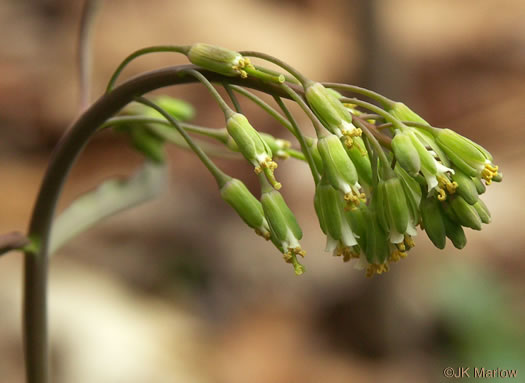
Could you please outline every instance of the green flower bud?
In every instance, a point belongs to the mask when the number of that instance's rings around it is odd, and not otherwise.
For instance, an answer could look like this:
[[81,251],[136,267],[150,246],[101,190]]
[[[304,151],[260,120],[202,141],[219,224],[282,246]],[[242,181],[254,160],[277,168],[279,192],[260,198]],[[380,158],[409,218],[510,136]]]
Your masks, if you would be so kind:
[[[349,148],[346,144],[344,146],[347,153],[355,167],[358,175],[358,181],[371,187],[372,183],[372,171],[371,162],[367,151],[363,141],[361,137],[353,137],[353,143]],[[349,137],[346,137],[341,139],[344,141]]]
[[350,113],[343,105],[336,96],[321,84],[313,82],[306,86],[305,96],[308,103],[314,112],[319,118],[323,124],[331,133],[335,134],[339,137],[346,134],[360,135],[360,131],[352,125],[352,117]]
[[317,144],[318,149],[323,162],[324,171],[328,181],[334,188],[340,191],[344,194],[344,198],[350,206],[358,205],[361,199],[365,198],[363,194],[359,192],[358,176],[354,165],[347,154],[342,144],[337,136],[333,135],[330,135],[320,138]]
[[429,125],[427,122],[403,103],[399,102],[396,102],[393,107],[389,111],[393,116],[402,121],[409,121]]
[[403,132],[397,129],[395,135],[392,141],[392,148],[396,161],[411,175],[416,175],[419,173],[421,166],[421,160],[418,151],[413,142],[418,139],[414,137],[412,132]]
[[492,156],[483,148],[477,144],[455,132],[449,129],[439,129],[435,135],[437,143],[451,161],[461,170],[467,175],[472,177],[477,176],[481,176],[489,184],[498,172],[498,167],[493,165],[492,160]]
[[129,132],[132,142],[133,147],[137,150],[144,154],[147,158],[156,163],[163,163],[165,160],[165,155],[164,140],[155,134],[151,132],[148,128],[140,126],[132,126],[129,130]]
[[324,167],[322,159],[318,149],[318,139],[312,139],[307,142],[307,146],[308,145],[314,161],[316,168],[321,175],[324,171]]
[[348,210],[345,211],[346,216],[350,223],[351,228],[357,241],[359,246],[363,251],[366,250],[367,244],[367,234],[369,227],[370,214],[370,210],[366,203],[362,203],[354,209]]
[[192,45],[187,55],[190,62],[205,69],[230,77],[239,76],[246,78],[247,74],[244,68],[251,64],[239,53],[225,48],[203,43],[197,43]]
[[304,270],[297,260],[297,255],[304,256],[305,252],[301,248],[299,241],[302,237],[302,231],[298,224],[294,215],[285,202],[281,194],[276,190],[269,188],[264,188],[261,197],[261,202],[265,216],[270,228],[271,239],[278,249],[283,253],[285,261],[293,264],[296,274],[301,274]]
[[378,203],[377,208],[378,219],[379,223],[383,225],[383,229],[389,233],[389,238],[391,243],[400,243],[404,241],[404,235],[407,230],[409,219],[409,210],[401,181],[397,177],[393,177],[387,180],[383,180],[379,181],[377,188]]
[[476,190],[478,194],[479,195],[483,194],[486,190],[486,187],[479,177],[471,177],[471,179],[473,182],[476,188]]
[[423,198],[421,204],[421,213],[424,229],[432,243],[439,249],[444,249],[446,244],[446,232],[445,225],[439,205],[438,201],[434,198],[430,197],[431,198]]
[[442,216],[445,227],[446,234],[453,244],[457,249],[462,249],[466,245],[467,241],[463,228],[460,224],[452,220],[444,213]]
[[321,227],[327,236],[327,240],[326,251],[335,251],[338,242],[342,243],[342,247],[351,247],[357,245],[357,242],[351,228],[344,211],[343,201],[340,195],[340,192],[333,188],[324,177],[316,188],[315,198],[318,206],[317,211],[320,222],[322,221]]
[[420,184],[403,169],[400,165],[396,165],[394,169],[395,173],[399,178],[403,187],[409,210],[410,215],[409,224],[407,228],[407,232],[410,236],[414,236],[417,234],[416,227],[419,223],[420,219],[420,205],[422,197],[422,193],[421,189]]
[[503,180],[503,176],[502,172],[498,172],[497,174],[493,176],[492,181],[497,182],[501,182]]
[[268,146],[275,157],[282,159],[287,159],[289,156],[287,149],[291,148],[291,142],[287,140],[276,138],[269,134],[265,133],[260,133],[260,135],[264,141]]
[[274,176],[273,171],[277,168],[277,164],[272,159],[272,151],[260,135],[251,125],[245,116],[239,113],[233,113],[228,118],[226,123],[228,132],[237,145],[240,152],[255,168],[257,174],[263,172],[268,180],[275,189],[280,189],[281,184],[277,182]]
[[489,210],[485,203],[480,199],[478,199],[478,200],[473,206],[476,210],[481,220],[484,224],[487,224],[491,222],[491,215]]
[[221,196],[238,214],[247,225],[254,229],[257,234],[267,239],[271,238],[268,224],[264,215],[263,209],[261,204],[246,187],[242,181],[232,178],[222,186],[220,190]]
[[462,197],[468,203],[472,205],[478,201],[478,194],[476,186],[471,177],[470,177],[465,174],[460,170],[456,169],[454,174],[452,175],[452,179],[457,185],[456,191],[458,195]]
[[473,206],[469,204],[460,196],[456,196],[451,202],[450,205],[457,218],[459,223],[463,226],[469,227],[475,230],[481,230],[481,226],[482,222],[476,210]]
[[[387,234],[380,225],[374,212],[372,210],[369,215],[369,220],[367,233],[365,254],[367,261],[371,264],[379,265],[384,264],[390,255],[390,246],[387,238]],[[366,272],[370,277],[371,268]]]
[[[193,119],[195,115],[195,110],[192,105],[182,100],[163,95],[154,98],[154,102],[163,109],[175,119],[181,121],[185,121]],[[142,110],[142,114],[148,117],[159,118],[165,119],[161,113],[154,109],[141,104],[140,106]]]

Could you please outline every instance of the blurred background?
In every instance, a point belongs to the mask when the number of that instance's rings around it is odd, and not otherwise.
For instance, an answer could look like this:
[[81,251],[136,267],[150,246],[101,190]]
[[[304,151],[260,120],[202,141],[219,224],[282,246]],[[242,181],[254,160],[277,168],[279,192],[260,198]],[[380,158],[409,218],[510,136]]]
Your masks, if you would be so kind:
[[[523,190],[523,127],[525,123],[525,2],[521,0],[350,0],[228,0],[172,1],[104,0],[94,30],[93,98],[99,97],[116,65],[131,51],[150,45],[208,42],[239,50],[260,50],[282,58],[313,79],[361,84],[408,104],[434,125],[451,128],[471,138],[491,151],[504,174],[504,182],[490,186],[484,196],[494,221],[480,232],[468,231],[468,246],[460,252],[449,243],[443,252],[434,248],[424,234],[416,238],[417,247],[386,275],[370,279],[327,253],[312,205],[313,187],[306,166],[293,160],[281,161],[277,174],[283,192],[303,228],[306,273],[298,278],[271,245],[255,236],[220,198],[213,180],[193,154],[171,147],[169,188],[157,200],[113,217],[73,240],[53,257],[50,280],[50,321],[54,382],[322,382],[444,382],[444,367],[518,368],[518,381],[525,380],[525,244]],[[54,145],[79,112],[75,63],[76,38],[83,1],[3,0],[0,4],[0,232],[26,229],[37,190]],[[21,255],[14,253],[0,258],[0,382],[23,383],[21,316]],[[76,164],[61,199],[61,209],[77,196],[110,177],[131,174],[143,160],[121,136],[108,132],[95,138]],[[187,85],[161,91],[196,104],[198,124],[221,128],[224,121],[219,109],[201,86]],[[185,63],[183,56],[163,53],[138,59],[124,73],[124,78],[155,68]],[[255,190],[258,186],[251,167],[242,162],[219,160],[220,166]],[[243,99],[245,111],[260,130],[288,137],[271,119]],[[299,113],[294,113],[307,131],[311,124]]]

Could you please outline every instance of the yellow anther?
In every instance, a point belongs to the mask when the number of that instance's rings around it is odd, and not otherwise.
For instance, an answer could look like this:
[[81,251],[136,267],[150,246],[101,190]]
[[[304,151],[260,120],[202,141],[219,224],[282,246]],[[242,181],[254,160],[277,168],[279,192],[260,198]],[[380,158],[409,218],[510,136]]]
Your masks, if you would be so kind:
[[485,180],[487,185],[490,185],[492,182],[492,178],[497,175],[498,171],[498,166],[493,166],[490,164],[485,164],[485,166],[481,173],[482,178]]
[[401,251],[405,251],[406,249],[406,247],[403,241],[402,243],[400,243],[396,244],[397,249]]
[[260,236],[264,238],[265,240],[269,240],[271,236],[269,232],[268,231],[264,231],[264,232],[259,229],[255,229],[255,233]]
[[414,247],[415,247],[415,243],[411,236],[407,235],[405,235],[404,238],[404,243],[407,249],[408,250],[409,250]]
[[262,166],[256,166],[254,169],[254,171],[257,175],[261,173],[263,171],[261,167]]
[[246,71],[244,70],[240,70],[240,77],[244,79],[248,77],[248,75]]
[[382,264],[369,264],[366,270],[366,275],[367,277],[371,277],[377,274],[379,275],[389,270],[389,268],[388,264],[384,263]]
[[445,191],[441,188],[439,188],[438,191],[439,195],[437,197],[439,201],[445,201],[446,199],[446,195]]

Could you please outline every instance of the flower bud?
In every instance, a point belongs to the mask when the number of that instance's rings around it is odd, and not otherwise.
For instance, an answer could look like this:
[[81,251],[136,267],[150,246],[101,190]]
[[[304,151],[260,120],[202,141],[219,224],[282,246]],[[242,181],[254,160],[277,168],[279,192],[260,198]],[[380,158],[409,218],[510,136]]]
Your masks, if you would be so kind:
[[452,220],[444,213],[442,216],[445,227],[446,234],[453,244],[457,249],[462,249],[466,245],[467,241],[463,228],[460,224]]
[[427,122],[403,103],[399,102],[396,102],[393,107],[389,111],[393,116],[402,121],[409,121],[429,125]]
[[478,194],[479,195],[483,194],[486,190],[486,186],[485,185],[481,180],[481,178],[477,177],[471,177],[471,179],[473,182],[476,188],[476,190]]
[[367,261],[371,264],[379,265],[384,264],[390,255],[390,246],[387,237],[387,233],[383,230],[378,221],[375,212],[371,211],[369,215],[368,229],[366,236],[366,245],[365,254]]
[[133,147],[139,151],[152,161],[156,163],[163,163],[165,160],[165,155],[164,140],[149,130],[148,128],[140,126],[134,126],[129,129],[129,131],[132,142]]
[[394,169],[395,173],[399,178],[403,187],[409,210],[409,222],[406,233],[411,236],[417,235],[416,227],[419,223],[420,219],[420,206],[422,198],[422,193],[420,184],[403,169],[400,165],[396,165]]
[[272,241],[276,246],[284,255],[285,261],[293,264],[296,274],[301,274],[304,270],[297,260],[297,255],[304,256],[305,252],[301,248],[299,241],[302,237],[302,231],[298,224],[294,215],[285,202],[281,194],[277,191],[273,189],[264,189],[261,198],[261,202],[266,219],[269,225]]
[[478,201],[478,194],[476,186],[472,180],[472,178],[463,173],[461,170],[456,169],[454,174],[451,177],[453,181],[457,183],[457,187],[456,191],[458,195],[462,197],[468,203],[472,205]]
[[444,249],[446,244],[446,234],[445,225],[439,205],[438,201],[434,198],[430,197],[428,198],[423,198],[421,202],[421,213],[424,230],[429,238],[436,247],[440,249]]
[[197,43],[192,45],[187,55],[191,63],[213,72],[232,77],[236,76],[247,77],[247,73],[243,68],[250,63],[239,53],[225,48],[203,43]]
[[232,178],[222,186],[220,190],[221,196],[238,214],[247,225],[254,229],[257,234],[262,236],[266,239],[270,238],[269,226],[264,215],[263,209],[261,204],[246,187],[242,181]]
[[461,196],[457,196],[451,201],[450,205],[457,218],[459,223],[463,226],[469,227],[475,230],[481,230],[481,226],[482,222],[476,210],[473,206],[468,204]]
[[[353,143],[350,147],[343,145],[347,153],[355,167],[358,175],[359,182],[368,185],[372,185],[372,171],[371,162],[367,151],[363,141],[361,137],[353,137]],[[345,140],[346,137],[340,139]]]
[[275,189],[280,189],[281,184],[276,181],[273,172],[277,168],[277,164],[272,159],[272,152],[260,135],[251,125],[245,116],[239,113],[233,113],[228,117],[226,125],[228,133],[232,137],[241,153],[255,168],[257,174],[264,172],[265,176]]
[[319,220],[322,221],[321,227],[327,236],[327,242],[326,251],[331,251],[335,250],[338,240],[345,247],[357,246],[357,242],[351,228],[344,211],[343,201],[340,195],[340,192],[333,188],[323,177],[316,189],[315,199],[317,200],[317,211]]
[[352,125],[352,117],[348,110],[343,105],[336,96],[321,84],[313,82],[306,86],[305,96],[308,103],[314,112],[319,118],[325,127],[332,133],[341,136],[346,133],[353,132],[357,134],[358,130]]
[[491,215],[489,210],[485,203],[480,199],[478,199],[478,200],[473,206],[476,210],[481,220],[484,224],[487,224],[491,222]]
[[492,181],[497,182],[501,182],[503,180],[503,176],[502,172],[498,172],[497,174],[493,176]]
[[397,162],[411,175],[416,175],[420,172],[421,165],[420,156],[413,142],[418,139],[410,136],[414,134],[410,132],[403,132],[397,129],[391,144],[394,155]]
[[498,167],[493,165],[492,160],[492,156],[483,148],[477,144],[455,132],[449,129],[439,129],[436,134],[436,141],[440,147],[454,164],[467,175],[472,177],[477,176],[481,176],[489,184],[498,173]]
[[401,243],[404,239],[404,234],[407,230],[409,219],[409,212],[406,199],[402,185],[398,177],[393,177],[387,180],[380,180],[377,186],[377,208],[378,222],[382,225],[384,230],[389,233],[390,242],[395,243]]
[[324,167],[322,159],[318,149],[318,139],[314,138],[316,139],[310,139],[307,143],[308,146],[312,155],[317,171],[321,174],[324,172]]
[[344,194],[344,199],[348,202],[350,206],[356,205],[364,196],[359,191],[358,177],[357,172],[353,163],[348,156],[342,144],[337,136],[333,135],[330,135],[320,138],[317,144],[318,149],[323,162],[324,171],[328,181],[334,188],[340,191]]

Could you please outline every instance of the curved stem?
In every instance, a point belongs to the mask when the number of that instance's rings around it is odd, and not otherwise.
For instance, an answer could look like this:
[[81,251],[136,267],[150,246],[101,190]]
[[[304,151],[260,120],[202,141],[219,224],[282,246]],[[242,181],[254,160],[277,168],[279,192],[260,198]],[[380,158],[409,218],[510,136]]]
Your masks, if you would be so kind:
[[161,46],[154,46],[143,48],[132,53],[124,59],[114,72],[107,85],[106,92],[110,92],[114,86],[116,81],[120,74],[130,62],[139,57],[150,53],[169,52],[173,52],[185,54],[190,50],[190,46],[183,46],[163,45]]
[[196,145],[189,135],[186,132],[172,116],[162,108],[153,102],[144,97],[140,96],[136,97],[136,101],[154,109],[163,115],[177,130],[185,140],[194,153],[195,153],[212,174],[220,187],[221,187],[232,178],[219,169],[207,155],[203,151],[200,147]]
[[[183,72],[189,69],[196,69],[192,64],[183,66],[166,68],[145,73],[129,80],[104,95],[87,109],[68,130],[57,145],[43,179],[33,210],[27,235],[33,243],[26,248],[24,257],[23,308],[24,348],[26,363],[27,383],[48,383],[47,320],[47,288],[49,236],[57,202],[68,174],[76,159],[91,137],[106,120],[111,117],[137,96],[159,88],[171,85],[195,82],[195,78]],[[242,79],[228,78],[205,70],[200,72],[213,81],[240,84],[273,94],[286,96],[281,88],[274,84],[268,84],[256,79]]]
[[287,117],[293,127],[296,134],[295,134],[300,144],[301,149],[305,156],[313,177],[315,184],[317,184],[320,178],[319,174],[314,161],[311,153],[306,143],[305,139],[296,122],[292,115],[284,103],[280,98],[275,96],[274,98]]
[[229,84],[225,83],[224,82],[223,86],[227,93],[230,99],[234,106],[236,112],[242,114],[242,109],[240,105],[239,101],[233,91],[231,86]]
[[326,130],[322,124],[312,111],[308,106],[301,96],[294,90],[286,84],[282,84],[281,86],[289,97],[297,103],[305,113],[311,121],[318,136],[324,135]]
[[240,86],[234,85],[229,86],[235,91],[241,94],[249,99],[264,110],[278,122],[282,125],[287,129],[297,138],[296,132],[290,122],[276,110],[271,106],[263,100],[253,93],[247,90]]
[[272,63],[282,68],[287,71],[295,77],[304,87],[309,81],[308,79],[297,70],[290,65],[279,59],[275,57],[265,53],[253,51],[241,51],[240,54],[247,57],[254,57],[262,59]]
[[79,82],[80,95],[79,100],[79,110],[82,111],[88,106],[91,95],[91,84],[92,62],[91,46],[93,33],[93,24],[100,5],[100,0],[86,0],[83,7],[81,16],[80,27],[78,37],[78,46],[77,59]]
[[195,69],[189,69],[184,72],[194,77],[206,87],[210,93],[214,98],[219,105],[223,112],[226,118],[227,118],[233,113],[232,109],[228,106],[224,100],[213,86],[208,79]]
[[358,86],[345,84],[337,83],[324,82],[323,85],[328,88],[337,89],[363,95],[377,101],[382,104],[383,107],[388,108],[392,108],[396,102],[378,93],[368,89]]

